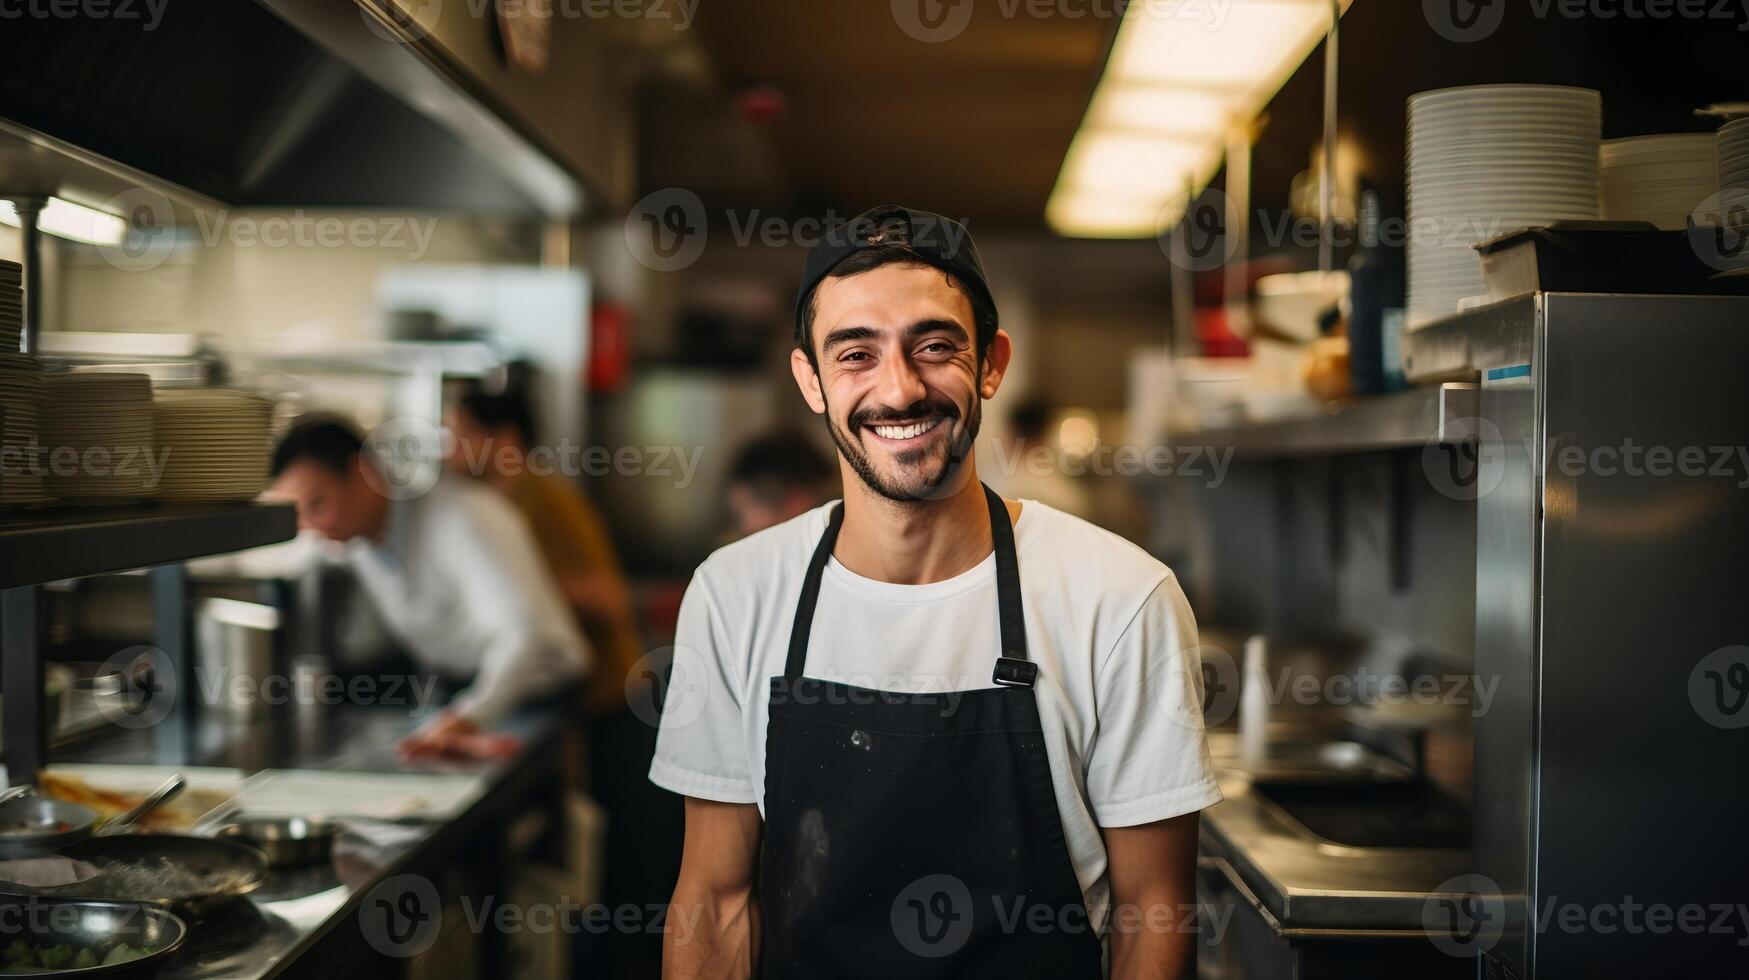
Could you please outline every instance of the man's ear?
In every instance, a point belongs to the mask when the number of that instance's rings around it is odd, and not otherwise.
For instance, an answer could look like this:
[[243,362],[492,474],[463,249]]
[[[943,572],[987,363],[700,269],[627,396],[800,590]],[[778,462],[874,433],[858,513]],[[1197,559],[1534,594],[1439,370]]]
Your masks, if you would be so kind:
[[988,351],[984,357],[980,380],[980,396],[986,400],[993,398],[999,388],[1012,356],[1012,346],[1010,337],[1004,330],[998,329]]
[[800,347],[792,349],[790,363],[794,379],[804,399],[815,414],[825,413],[826,407],[817,370],[808,356]]

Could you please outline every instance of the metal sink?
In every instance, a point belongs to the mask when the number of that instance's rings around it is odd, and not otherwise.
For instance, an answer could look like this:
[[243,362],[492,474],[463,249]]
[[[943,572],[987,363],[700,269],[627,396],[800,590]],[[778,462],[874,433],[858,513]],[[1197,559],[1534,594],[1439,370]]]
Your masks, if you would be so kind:
[[1257,779],[1252,782],[1251,791],[1268,804],[1290,828],[1317,841],[1358,848],[1440,848],[1461,849],[1470,847],[1470,811],[1466,805],[1423,781],[1394,781],[1382,782],[1277,780]]

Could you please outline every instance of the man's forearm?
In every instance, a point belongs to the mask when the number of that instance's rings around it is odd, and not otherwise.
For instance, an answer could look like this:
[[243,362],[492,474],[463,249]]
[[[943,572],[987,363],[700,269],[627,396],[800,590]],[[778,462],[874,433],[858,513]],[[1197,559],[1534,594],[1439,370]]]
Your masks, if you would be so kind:
[[676,888],[669,907],[664,942],[662,977],[666,980],[745,980],[752,976],[759,932],[758,908],[751,888],[722,890],[694,887],[683,881]]
[[1118,980],[1189,980],[1195,960],[1193,923],[1187,920],[1190,910],[1172,903],[1169,895],[1161,895],[1141,903],[1121,903],[1114,906],[1110,935],[1110,979]]

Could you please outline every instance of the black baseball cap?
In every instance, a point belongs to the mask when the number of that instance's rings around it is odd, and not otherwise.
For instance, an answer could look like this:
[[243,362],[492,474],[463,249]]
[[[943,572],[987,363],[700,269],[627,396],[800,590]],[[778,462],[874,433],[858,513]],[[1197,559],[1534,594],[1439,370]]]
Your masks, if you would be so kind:
[[988,288],[983,266],[968,230],[959,222],[935,213],[886,204],[870,210],[841,225],[828,229],[807,254],[794,311],[798,325],[813,290],[841,263],[856,253],[875,247],[901,244],[909,247],[920,260],[949,274],[995,311],[995,305]]

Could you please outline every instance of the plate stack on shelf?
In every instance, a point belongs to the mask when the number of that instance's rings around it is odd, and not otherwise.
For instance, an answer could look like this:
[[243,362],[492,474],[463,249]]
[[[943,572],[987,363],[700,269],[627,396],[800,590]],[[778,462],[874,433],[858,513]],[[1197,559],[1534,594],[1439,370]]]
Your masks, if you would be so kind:
[[1553,85],[1482,85],[1422,92],[1408,100],[1408,327],[1413,328],[1457,312],[1464,301],[1487,294],[1474,244],[1510,231],[1568,220],[1595,220],[1598,215],[1598,164],[1601,106],[1597,91]]
[[45,503],[52,499],[45,494],[40,471],[39,415],[44,393],[42,366],[36,359],[19,353],[23,322],[22,309],[22,268],[18,263],[0,260],[0,509]]
[[232,389],[161,389],[154,403],[157,437],[165,462],[162,480],[151,495],[161,499],[213,501],[253,499],[265,488],[268,478],[273,402],[256,394]]
[[75,371],[45,373],[46,396],[40,424],[45,457],[44,488],[56,497],[83,502],[109,501],[144,496],[152,483],[156,461],[154,450],[151,382],[147,374]]
[[44,395],[44,376],[40,362],[29,356],[11,352],[0,353],[0,508],[47,503],[51,498],[45,494],[41,472],[39,414]]
[[1689,218],[1704,201],[1718,191],[1719,181],[1714,135],[1709,133],[1652,135],[1605,141],[1600,146],[1601,209],[1603,219],[1621,221],[1649,221],[1664,230],[1685,231]]
[[1716,135],[1716,147],[1718,174],[1718,187],[1726,209],[1749,211],[1749,117],[1734,120],[1722,126]]
[[15,262],[0,260],[0,354],[11,354],[20,352],[23,320],[22,266]]

